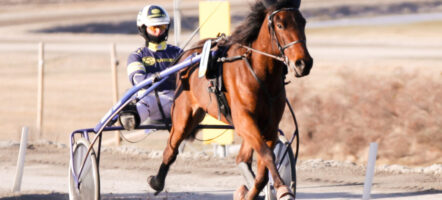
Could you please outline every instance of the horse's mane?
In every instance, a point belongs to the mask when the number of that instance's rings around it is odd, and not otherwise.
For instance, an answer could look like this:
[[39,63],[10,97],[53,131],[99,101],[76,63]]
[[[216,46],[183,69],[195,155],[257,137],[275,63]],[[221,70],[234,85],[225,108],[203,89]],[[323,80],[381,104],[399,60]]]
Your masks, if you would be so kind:
[[[256,40],[259,34],[261,26],[268,11],[261,1],[257,1],[254,5],[251,6],[251,11],[243,22],[235,29],[230,38],[229,44],[239,43],[240,44],[247,45],[251,43]],[[288,7],[299,7],[299,1],[290,0],[286,1],[279,1],[268,10],[274,10],[283,8]]]
[[230,38],[230,43],[237,43],[247,45],[252,42],[258,37],[259,31],[266,15],[266,9],[262,3],[258,2],[251,6],[251,10],[250,12],[244,21],[235,29]]

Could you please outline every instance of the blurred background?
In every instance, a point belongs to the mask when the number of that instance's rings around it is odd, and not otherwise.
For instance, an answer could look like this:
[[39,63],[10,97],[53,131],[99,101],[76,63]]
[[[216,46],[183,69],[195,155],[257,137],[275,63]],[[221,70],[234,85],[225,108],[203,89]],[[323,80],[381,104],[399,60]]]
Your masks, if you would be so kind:
[[[306,31],[309,51],[314,59],[314,66],[309,76],[299,79],[291,79],[287,89],[287,95],[293,106],[300,126],[300,159],[317,158],[365,163],[370,141],[379,143],[378,163],[418,166],[442,163],[442,0],[302,0],[301,10],[308,21]],[[129,1],[121,0],[0,0],[0,116],[0,141],[19,141],[22,126],[30,127],[30,141],[42,139],[67,144],[70,132],[77,129],[94,127],[113,104],[111,64],[111,44],[115,44],[118,62],[118,92],[120,96],[130,87],[125,66],[128,54],[143,45],[143,39],[138,35],[135,20],[138,12],[145,4],[160,4],[173,16],[174,0]],[[192,32],[198,28],[198,1],[181,0],[179,7],[181,18],[181,33],[178,41],[181,46],[190,38]],[[44,89],[41,134],[37,133],[38,46],[40,42],[44,42]],[[245,17],[253,0],[230,0],[231,27],[232,31]],[[290,137],[295,129],[287,109],[280,126]],[[169,36],[169,43],[174,44],[176,36],[172,25]],[[189,44],[199,40],[198,33]]]

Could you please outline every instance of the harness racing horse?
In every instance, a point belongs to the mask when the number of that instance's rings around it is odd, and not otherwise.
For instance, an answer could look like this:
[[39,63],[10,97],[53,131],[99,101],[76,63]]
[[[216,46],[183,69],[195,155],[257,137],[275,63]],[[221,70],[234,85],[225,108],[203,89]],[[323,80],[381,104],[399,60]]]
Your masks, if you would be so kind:
[[[250,171],[253,151],[257,153],[257,168],[253,186],[247,190],[244,186],[240,187],[235,194],[237,199],[255,199],[268,181],[268,170],[272,177],[278,198],[294,199],[294,195],[290,188],[284,184],[276,168],[272,150],[278,139],[278,126],[283,114],[286,98],[284,78],[287,72],[287,67],[294,72],[295,77],[300,77],[308,75],[312,67],[313,61],[306,47],[305,27],[306,21],[299,10],[300,1],[294,0],[268,0],[266,1],[259,1],[252,5],[252,10],[245,20],[228,39],[226,43],[229,47],[227,51],[227,58],[236,58],[222,64],[223,83],[225,88],[223,92],[231,111],[231,123],[226,116],[220,116],[223,122],[232,124],[236,132],[243,140],[237,159],[237,163],[247,163]],[[175,160],[178,154],[178,147],[183,140],[194,136],[197,126],[207,113],[212,116],[218,116],[218,109],[214,94],[208,92],[209,81],[205,78],[199,78],[196,64],[178,73],[175,100],[172,109],[172,127],[163,156],[163,160],[157,174],[148,178],[149,185],[158,193],[163,190],[166,176],[171,165]],[[201,47],[188,50],[182,58],[201,51]]]

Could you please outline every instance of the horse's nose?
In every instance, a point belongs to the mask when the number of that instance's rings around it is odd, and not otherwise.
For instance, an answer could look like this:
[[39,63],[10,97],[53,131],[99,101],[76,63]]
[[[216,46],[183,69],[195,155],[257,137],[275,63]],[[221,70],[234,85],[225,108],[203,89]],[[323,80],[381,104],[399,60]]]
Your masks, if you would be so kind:
[[298,73],[297,72],[297,76],[301,77],[306,75],[305,72],[305,67],[306,65],[304,60],[303,59],[299,59],[295,61],[295,69]]
[[304,60],[300,59],[299,59],[295,61],[295,65],[299,70],[300,71],[302,72],[303,71],[305,67],[305,63]]
[[302,76],[308,75],[312,66],[313,60],[311,59],[299,59],[295,61],[295,66],[298,70]]

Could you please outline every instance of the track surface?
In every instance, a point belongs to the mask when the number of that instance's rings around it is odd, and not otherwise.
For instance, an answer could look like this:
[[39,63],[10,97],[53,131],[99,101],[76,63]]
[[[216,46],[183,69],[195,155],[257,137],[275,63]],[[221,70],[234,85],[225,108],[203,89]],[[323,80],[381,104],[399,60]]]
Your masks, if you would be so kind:
[[[101,192],[104,199],[231,199],[233,191],[245,182],[234,164],[234,158],[230,157],[222,159],[204,155],[200,152],[188,151],[181,155],[173,167],[166,181],[166,186],[164,192],[157,196],[153,196],[153,190],[148,187],[146,181],[147,176],[154,174],[161,161],[159,157],[160,151],[145,150],[127,147],[125,148],[106,148],[103,152],[100,166],[101,182]],[[4,183],[0,186],[0,197],[11,200],[15,196],[19,196],[19,199],[67,199],[67,190],[68,148],[63,145],[48,144],[47,142],[39,142],[28,147],[21,194],[13,194],[9,192],[12,187],[15,170],[16,156],[18,152],[18,144],[2,143],[0,150],[1,166],[0,174]],[[298,199],[360,199],[362,194],[364,177],[364,166],[333,161],[315,160],[303,160],[298,165]],[[426,173],[418,173],[399,167],[384,169],[378,168],[374,178],[372,193],[372,199],[440,199],[442,195],[441,176],[442,166],[425,169]],[[152,140],[161,139],[167,135],[159,132]]]

